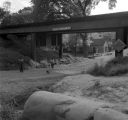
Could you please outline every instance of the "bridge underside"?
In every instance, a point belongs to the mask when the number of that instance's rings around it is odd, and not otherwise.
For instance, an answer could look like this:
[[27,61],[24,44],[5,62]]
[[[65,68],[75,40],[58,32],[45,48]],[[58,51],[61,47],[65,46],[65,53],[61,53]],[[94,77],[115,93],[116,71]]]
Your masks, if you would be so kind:
[[[33,59],[34,59],[36,55],[35,56],[36,40],[36,36],[40,36],[41,40],[43,41],[45,40],[48,46],[50,40],[53,38],[53,34],[55,37],[55,41],[58,40],[59,50],[59,56],[62,57],[62,34],[76,33],[83,32],[81,33],[100,32],[116,32],[116,39],[121,39],[127,46],[128,26],[128,12],[124,12],[122,13],[118,13],[102,15],[91,16],[84,18],[78,18],[74,19],[57,21],[53,22],[47,22],[32,24],[17,25],[2,27],[0,27],[0,36],[11,35],[9,34],[21,37],[19,36],[22,35],[31,36],[31,40],[32,54]],[[120,55],[122,54],[122,50],[120,53],[116,52],[117,56],[119,53]]]

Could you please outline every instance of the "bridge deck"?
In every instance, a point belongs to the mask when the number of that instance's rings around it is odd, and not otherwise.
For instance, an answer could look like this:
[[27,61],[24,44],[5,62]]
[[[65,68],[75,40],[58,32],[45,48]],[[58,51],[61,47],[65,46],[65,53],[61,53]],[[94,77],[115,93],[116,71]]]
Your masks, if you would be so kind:
[[1,26],[0,29],[0,34],[19,33],[26,33],[43,32],[65,32],[82,31],[88,32],[99,31],[103,31],[107,30],[109,31],[113,31],[119,28],[124,28],[128,27],[128,12],[122,12],[118,13],[108,14],[100,15],[90,16],[82,18],[77,18],[64,20],[60,20],[49,22],[36,23],[24,24],[19,25]]

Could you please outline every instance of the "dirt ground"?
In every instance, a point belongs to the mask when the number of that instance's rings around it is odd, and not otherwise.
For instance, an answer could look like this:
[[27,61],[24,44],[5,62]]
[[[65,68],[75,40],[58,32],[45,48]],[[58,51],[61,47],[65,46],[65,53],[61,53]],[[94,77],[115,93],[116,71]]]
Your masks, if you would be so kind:
[[65,77],[62,81],[58,82],[57,84],[53,86],[53,91],[69,95],[71,96],[80,97],[85,98],[83,97],[88,97],[96,99],[102,100],[113,103],[127,104],[128,102],[128,77],[127,75],[119,77],[107,77],[109,78],[101,77],[95,77],[88,75],[84,74],[86,75],[78,75]]
[[[69,73],[74,72],[74,75],[65,77],[62,81],[58,82],[57,84],[53,86],[53,92],[57,92],[65,94],[72,96],[79,97],[83,97],[81,98],[87,97],[92,98],[98,100],[102,100],[108,102],[122,104],[124,105],[125,103],[127,106],[128,100],[128,74],[122,75],[123,76],[107,77],[96,77],[80,72],[84,70],[85,71],[89,68],[90,68],[96,63],[100,64],[104,64],[109,60],[113,58],[113,56],[104,57],[102,56],[103,57],[98,57],[95,59],[87,60],[89,59],[83,59],[86,61],[84,61],[69,65],[67,68]],[[63,73],[67,71],[65,70],[63,70]],[[67,67],[62,67],[63,69]],[[78,74],[77,69],[79,72],[79,74]],[[73,70],[71,69],[74,68]]]
[[55,70],[52,70],[50,74],[46,74],[46,69],[36,69],[26,70],[23,74],[18,71],[0,71],[0,94],[8,94],[13,96],[21,93],[30,88],[32,88],[34,91],[38,89],[39,90],[48,90],[53,92],[57,92],[69,95],[71,96],[80,97],[85,98],[83,97],[88,97],[92,99],[107,101],[107,102],[123,104],[124,105],[128,103],[128,75],[124,75],[119,77],[94,77],[90,75],[84,73],[82,72],[87,70],[87,69],[92,67],[95,63],[100,61],[104,63],[102,59],[97,58],[95,59],[81,58],[76,62],[71,64],[65,65],[56,65],[54,69]]
[[49,91],[51,86],[55,84],[64,78],[67,75],[60,73],[56,73],[53,71],[49,72],[51,73],[49,74],[46,73],[46,69],[33,69],[29,70],[25,70],[22,74],[18,71],[0,71],[0,119],[13,120],[18,120],[22,114],[24,105],[29,96],[36,91],[45,90],[45,91]]
[[22,73],[21,73],[18,71],[0,71],[0,102],[4,102],[1,100],[10,101],[9,99],[12,99],[13,97],[21,95],[23,97],[24,94],[32,94],[32,92],[39,90],[49,90],[50,87],[55,84],[67,75],[59,73],[55,73],[54,71],[49,72],[51,73],[49,74],[46,73],[46,69],[33,69],[29,70],[26,70]]

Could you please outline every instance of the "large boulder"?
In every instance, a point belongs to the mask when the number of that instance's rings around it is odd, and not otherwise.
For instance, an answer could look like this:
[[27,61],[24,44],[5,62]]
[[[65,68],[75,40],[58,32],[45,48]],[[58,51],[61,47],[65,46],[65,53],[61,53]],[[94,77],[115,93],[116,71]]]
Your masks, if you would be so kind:
[[52,93],[43,91],[39,91],[30,96],[26,103],[24,107],[23,118],[23,119],[28,120],[93,120],[94,115],[95,111],[99,108],[106,107],[111,107],[111,104],[102,102],[98,102],[93,100],[85,99],[81,99],[64,95],[56,93]]

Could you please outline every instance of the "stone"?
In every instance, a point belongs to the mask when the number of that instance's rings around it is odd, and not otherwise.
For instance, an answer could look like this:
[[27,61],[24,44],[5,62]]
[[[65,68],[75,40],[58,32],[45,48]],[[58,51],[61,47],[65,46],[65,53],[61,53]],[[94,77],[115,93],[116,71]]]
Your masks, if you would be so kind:
[[106,87],[107,92],[108,91],[112,91],[113,89],[110,87]]
[[40,61],[41,66],[45,68],[48,67],[49,63],[48,64],[47,60],[44,60]]
[[122,113],[112,109],[108,108],[99,108],[99,109],[95,111],[94,116],[94,120],[128,120],[128,115]]
[[123,91],[125,89],[123,87],[119,87],[119,90]]
[[25,104],[24,108],[23,117],[24,119],[33,120],[87,120],[93,117],[93,115],[96,110],[97,109],[103,106],[109,106],[109,104],[101,102],[99,102],[85,98],[84,99],[80,98],[77,98],[64,95],[57,93],[52,93],[44,91],[39,91],[30,96],[26,103]]
[[38,62],[31,60],[29,62],[31,66],[35,68],[40,66],[40,64]]
[[126,93],[124,92],[122,92],[118,90],[113,94],[116,96],[120,98],[122,98],[126,96]]

